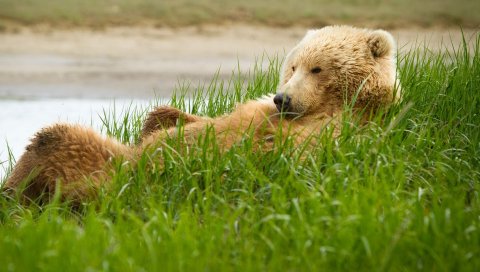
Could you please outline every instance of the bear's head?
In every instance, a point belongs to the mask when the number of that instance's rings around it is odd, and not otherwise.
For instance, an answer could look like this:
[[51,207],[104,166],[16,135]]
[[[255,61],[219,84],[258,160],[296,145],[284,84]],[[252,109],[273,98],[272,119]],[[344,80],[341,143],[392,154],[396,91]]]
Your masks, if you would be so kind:
[[395,90],[396,79],[395,44],[392,35],[382,30],[361,29],[347,26],[329,26],[321,29],[308,31],[305,37],[292,50],[287,56],[281,71],[279,92],[273,99],[279,111],[298,115],[321,114],[332,115],[343,108],[345,102],[355,102],[355,107],[368,107],[375,109],[382,105],[387,105],[399,99],[399,92]]

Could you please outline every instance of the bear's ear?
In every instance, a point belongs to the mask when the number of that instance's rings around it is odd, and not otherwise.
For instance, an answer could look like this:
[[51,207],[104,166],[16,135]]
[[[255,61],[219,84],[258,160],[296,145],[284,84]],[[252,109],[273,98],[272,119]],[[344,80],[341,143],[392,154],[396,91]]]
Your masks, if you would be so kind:
[[372,32],[371,32],[367,42],[373,56],[377,58],[378,57],[382,57],[390,55],[394,55],[393,54],[395,48],[395,44],[393,36],[389,33],[383,30],[376,30]]
[[300,44],[307,42],[311,39],[315,37],[315,36],[319,30],[317,29],[311,29],[307,31],[305,35],[302,39],[297,45],[298,46]]

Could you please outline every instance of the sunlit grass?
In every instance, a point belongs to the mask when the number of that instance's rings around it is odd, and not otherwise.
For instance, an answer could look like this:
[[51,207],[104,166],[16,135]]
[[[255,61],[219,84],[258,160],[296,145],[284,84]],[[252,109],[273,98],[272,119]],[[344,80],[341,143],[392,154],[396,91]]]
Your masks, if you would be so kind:
[[[376,270],[475,271],[480,265],[480,40],[478,35],[472,52],[466,46],[436,54],[418,48],[399,56],[399,73],[403,91],[403,101],[364,127],[352,125],[346,118],[343,131],[337,139],[326,133],[319,137],[319,148],[310,151],[294,146],[290,141],[278,142],[276,150],[267,152],[252,152],[251,142],[246,140],[225,153],[220,153],[212,137],[207,137],[186,152],[181,152],[181,142],[171,139],[171,149],[165,148],[155,158],[146,154],[134,166],[118,162],[112,188],[106,188],[99,193],[99,200],[84,204],[80,209],[73,210],[66,204],[55,201],[45,206],[25,206],[6,196],[0,200],[0,261],[5,270],[22,271],[49,270],[119,270],[123,271],[154,270],[252,270],[315,270],[372,271]],[[231,111],[235,104],[274,91],[278,83],[279,58],[274,57],[266,69],[257,64],[248,75],[235,72],[226,82],[215,76],[210,85],[200,86],[181,85],[168,103],[183,110],[202,115],[217,116]],[[135,143],[139,134],[142,118],[148,109],[128,108],[119,113],[106,111],[103,115],[104,132],[126,143]]]

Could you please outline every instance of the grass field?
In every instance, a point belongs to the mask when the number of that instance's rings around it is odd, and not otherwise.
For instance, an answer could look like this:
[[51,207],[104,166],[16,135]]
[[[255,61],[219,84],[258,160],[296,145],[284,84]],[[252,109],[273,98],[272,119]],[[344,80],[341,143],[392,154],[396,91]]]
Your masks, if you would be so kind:
[[[44,206],[21,206],[17,200],[6,197],[0,198],[0,262],[4,271],[166,271],[170,270],[189,271],[306,271],[340,270],[349,271],[474,271],[480,266],[480,35],[472,52],[465,48],[434,55],[424,50],[411,51],[399,56],[399,72],[404,92],[404,101],[387,112],[383,120],[378,119],[363,127],[353,126],[347,118],[340,138],[334,139],[327,134],[320,136],[320,146],[312,152],[305,152],[287,142],[278,143],[276,150],[268,153],[253,153],[248,139],[222,156],[209,137],[183,155],[176,152],[177,141],[171,141],[172,149],[162,150],[163,165],[144,156],[134,168],[119,163],[112,188],[99,193],[99,199],[74,210],[56,201]],[[191,101],[183,95],[189,86],[180,87],[172,98],[171,104],[189,111],[213,116],[228,112],[236,102],[256,97],[277,86],[280,60],[274,57],[268,69],[255,68],[247,75],[234,74],[230,81],[213,80],[209,86],[199,86]],[[107,112],[101,117],[105,123],[104,131],[126,142],[134,142],[138,134],[144,109],[128,109],[123,112],[123,121],[115,122],[115,112]]]
[[177,26],[225,23],[248,23],[278,26],[302,25],[311,27],[332,24],[354,24],[374,27],[443,26],[460,26],[474,28],[480,26],[480,2],[469,0],[427,0],[423,1],[407,0],[393,0],[389,1],[369,0],[360,1],[356,0],[343,1],[309,0],[300,2],[293,0],[280,1],[269,0],[263,1],[249,0],[245,1],[223,0],[205,0],[201,1],[179,0],[154,1],[150,0],[116,0],[104,1],[86,0],[82,1],[68,0],[51,0],[47,1],[33,0],[0,0],[0,22],[4,29],[12,25],[35,25],[40,24],[58,27],[102,27],[116,25],[132,25]]

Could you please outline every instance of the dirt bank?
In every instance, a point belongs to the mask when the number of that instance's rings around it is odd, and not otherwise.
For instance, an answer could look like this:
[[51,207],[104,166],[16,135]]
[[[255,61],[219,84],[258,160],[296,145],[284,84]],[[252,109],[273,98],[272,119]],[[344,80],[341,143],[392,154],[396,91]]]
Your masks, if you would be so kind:
[[[148,98],[154,96],[169,96],[178,81],[190,81],[193,85],[207,81],[219,70],[221,77],[227,77],[238,65],[245,71],[252,67],[256,60],[265,53],[270,56],[277,54],[282,56],[305,34],[306,28],[290,28],[286,29],[237,25],[233,26],[171,29],[137,28],[114,28],[101,31],[83,30],[33,32],[27,29],[14,33],[0,33],[0,98],[28,99],[33,98],[63,98],[67,97],[82,98]],[[426,40],[432,50],[440,50],[442,41],[455,44],[461,44],[461,33],[459,29],[405,29],[393,31],[401,49],[406,50],[417,41]],[[468,38],[477,30],[463,30]]]

